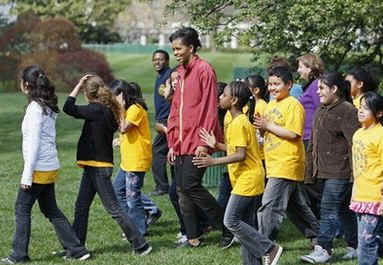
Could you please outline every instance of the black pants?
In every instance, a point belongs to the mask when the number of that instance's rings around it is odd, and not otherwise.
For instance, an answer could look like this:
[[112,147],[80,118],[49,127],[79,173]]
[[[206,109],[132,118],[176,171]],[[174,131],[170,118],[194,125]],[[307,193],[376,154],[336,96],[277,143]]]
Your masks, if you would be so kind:
[[[193,156],[188,155],[186,156],[180,156],[176,158],[175,167],[175,172],[177,191],[179,198],[179,202],[185,226],[188,239],[194,239],[200,236],[200,230],[197,210],[197,206],[201,209],[207,217],[209,224],[218,229],[223,229],[223,216],[224,212],[213,196],[209,193],[207,189],[202,186],[202,180],[205,170],[204,168],[198,168],[192,164],[192,160]],[[227,230],[223,232],[228,232]]]
[[84,166],[84,171],[80,186],[79,192],[77,198],[75,208],[75,214],[73,227],[82,244],[85,244],[87,232],[89,214],[89,210],[96,193],[98,194],[105,209],[119,225],[125,234],[130,243],[131,242],[134,249],[138,249],[144,246],[146,242],[142,235],[139,233],[138,229],[134,223],[120,207],[118,202],[110,179],[113,169],[114,168],[96,167]]
[[59,240],[63,248],[65,248],[68,256],[76,257],[87,252],[87,251],[76,236],[68,220],[57,206],[55,192],[54,184],[33,184],[29,190],[19,189],[15,205],[16,227],[12,247],[11,259],[17,262],[28,259],[28,249],[31,231],[31,211],[36,200],[38,201],[41,212],[46,216],[53,225]]
[[153,156],[152,163],[152,168],[153,178],[156,186],[155,190],[168,192],[169,188],[169,183],[167,173],[167,155],[169,150],[166,135],[162,133],[158,133],[154,139],[152,146],[152,152]]

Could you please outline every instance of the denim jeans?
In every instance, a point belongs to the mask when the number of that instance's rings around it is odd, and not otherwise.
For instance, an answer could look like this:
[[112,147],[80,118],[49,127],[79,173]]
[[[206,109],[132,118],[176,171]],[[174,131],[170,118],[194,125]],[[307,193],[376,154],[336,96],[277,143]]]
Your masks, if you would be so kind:
[[[262,197],[262,205],[258,211],[258,221],[260,232],[274,241],[284,218],[287,216],[307,238],[312,238],[316,237],[319,229],[319,225],[318,221],[307,204],[301,190],[301,184],[302,183],[290,180],[277,178],[269,178],[266,187],[265,191]],[[298,222],[301,225],[297,225]]]
[[219,185],[219,189],[217,201],[222,208],[225,209],[229,200],[232,189],[228,172],[224,172]]
[[145,172],[126,172],[120,168],[115,178],[113,185],[117,198],[119,203],[122,208],[134,222],[142,235],[145,235],[147,228],[146,220],[147,218],[144,206],[144,202],[154,205],[154,203],[144,194],[141,191],[143,184]]
[[333,246],[333,241],[336,235],[336,231],[339,226],[339,220],[344,228],[344,233],[345,239],[349,247],[356,249],[357,247],[357,223],[355,214],[349,209],[349,203],[351,198],[352,188],[352,183],[349,182],[349,179],[324,179],[323,192],[321,203],[320,224],[320,229],[318,239],[318,244],[323,248],[330,252]]
[[156,186],[155,190],[168,192],[169,188],[169,183],[167,173],[167,155],[169,150],[166,136],[163,132],[156,135],[153,141],[152,148],[153,157],[152,162],[152,168],[153,178]]
[[114,168],[96,167],[85,166],[83,175],[81,182],[80,187],[75,206],[75,214],[73,227],[82,244],[85,244],[87,232],[89,214],[89,210],[95,195],[98,194],[105,209],[119,225],[125,234],[127,238],[132,244],[133,249],[138,249],[145,246],[146,242],[142,235],[139,233],[138,229],[134,223],[122,209],[119,205],[110,179],[113,169]]
[[16,225],[10,258],[17,262],[22,261],[28,258],[28,249],[31,231],[31,211],[36,200],[38,201],[41,212],[46,216],[53,225],[60,243],[64,249],[66,249],[68,256],[76,256],[87,251],[76,236],[76,235],[69,222],[58,207],[56,201],[54,184],[37,184],[33,183],[30,189],[27,190],[19,189],[15,205],[15,217]]
[[257,231],[255,227],[255,213],[259,206],[261,198],[260,196],[254,196],[254,197],[231,194],[226,209],[224,217],[224,224],[234,235],[241,243],[243,265],[260,265],[261,263],[260,258],[266,254],[274,245],[267,237]]
[[211,225],[218,229],[223,229],[224,234],[227,230],[223,226],[223,210],[217,202],[216,200],[202,184],[202,180],[205,170],[204,168],[197,168],[192,162],[193,156],[189,155],[177,156],[175,163],[175,172],[177,191],[179,198],[179,202],[185,225],[187,236],[190,239],[194,239],[200,236],[200,232],[198,216],[198,208],[202,210],[207,217]]
[[357,214],[358,230],[358,265],[378,265],[378,255],[382,252],[383,244],[382,238],[383,234],[383,217],[374,215],[366,214]]

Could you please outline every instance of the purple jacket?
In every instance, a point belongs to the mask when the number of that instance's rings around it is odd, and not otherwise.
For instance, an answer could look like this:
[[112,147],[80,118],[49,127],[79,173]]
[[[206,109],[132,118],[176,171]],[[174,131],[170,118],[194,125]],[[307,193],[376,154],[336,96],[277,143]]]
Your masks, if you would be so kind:
[[318,80],[314,80],[306,89],[302,95],[299,98],[300,103],[302,104],[305,110],[305,120],[303,136],[303,140],[310,140],[311,131],[313,122],[314,114],[314,113],[319,105],[320,105],[320,101],[319,97],[317,93],[318,85]]

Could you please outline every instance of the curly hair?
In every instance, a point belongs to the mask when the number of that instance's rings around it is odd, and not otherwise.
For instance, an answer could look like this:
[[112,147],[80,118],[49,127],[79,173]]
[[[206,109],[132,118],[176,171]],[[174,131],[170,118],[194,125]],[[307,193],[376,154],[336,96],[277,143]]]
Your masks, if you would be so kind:
[[55,87],[51,83],[43,70],[39,66],[35,65],[31,65],[22,70],[20,78],[23,83],[24,88],[27,92],[28,102],[35,101],[42,107],[44,114],[48,114],[48,108],[53,112],[57,113],[59,112],[58,103],[58,99],[55,93]]
[[121,114],[120,106],[116,99],[114,95],[104,82],[100,77],[96,75],[92,75],[85,81],[83,85],[86,97],[88,98],[89,102],[98,102],[104,105],[109,108],[112,112],[117,124],[120,124],[120,120]]

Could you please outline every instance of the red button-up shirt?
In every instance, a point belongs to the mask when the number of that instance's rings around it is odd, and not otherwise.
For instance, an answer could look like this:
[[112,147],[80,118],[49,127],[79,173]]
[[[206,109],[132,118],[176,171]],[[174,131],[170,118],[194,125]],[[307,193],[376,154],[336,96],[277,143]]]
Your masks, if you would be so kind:
[[201,128],[205,128],[208,132],[213,132],[218,140],[222,139],[222,134],[218,120],[218,113],[217,109],[218,105],[217,92],[217,80],[215,72],[211,65],[195,55],[187,66],[181,65],[178,68],[179,79],[173,96],[171,108],[168,120],[168,131],[167,136],[169,148],[173,149],[175,155],[194,155],[195,151],[198,146],[207,146],[202,141],[199,136]]

